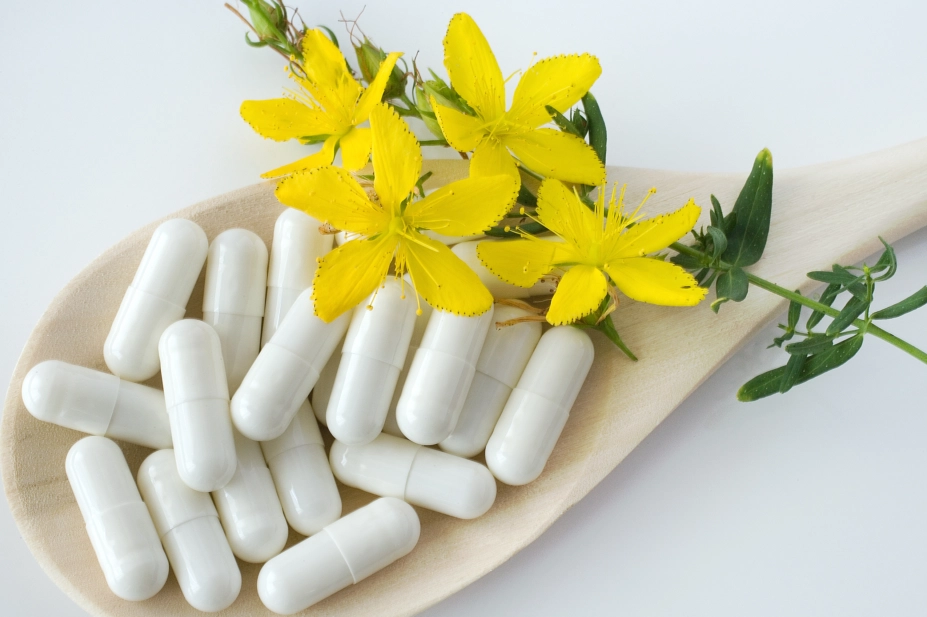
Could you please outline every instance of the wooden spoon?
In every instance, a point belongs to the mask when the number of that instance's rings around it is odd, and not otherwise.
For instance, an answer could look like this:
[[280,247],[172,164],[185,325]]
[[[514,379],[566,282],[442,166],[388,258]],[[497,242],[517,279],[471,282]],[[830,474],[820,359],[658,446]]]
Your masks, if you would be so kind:
[[[641,361],[632,363],[603,338],[595,335],[596,360],[560,440],[540,479],[524,487],[499,486],[498,500],[488,514],[474,521],[462,521],[421,509],[422,533],[418,548],[391,567],[305,611],[306,615],[400,616],[416,614],[491,571],[544,532],[567,509],[583,497],[746,340],[785,309],[785,301],[756,288],[743,303],[725,305],[719,317],[703,305],[685,310],[624,302],[614,315],[617,328]],[[103,370],[102,343],[158,220],[127,237],[88,266],[58,294],[31,335],[15,369],[5,403],[2,424],[2,470],[6,495],[23,536],[45,572],[75,601],[94,616],[199,616],[184,600],[173,575],[158,596],[140,604],[120,600],[109,591],[98,566],[63,469],[66,452],[83,434],[36,420],[24,409],[20,394],[22,380],[31,366],[50,358]],[[791,289],[811,290],[815,284],[804,277],[807,271],[860,260],[880,248],[879,235],[891,242],[927,224],[927,143],[927,138],[888,150],[838,162],[776,173],[772,227],[765,256],[751,271]],[[660,190],[647,206],[648,216],[678,208],[692,195],[704,207],[714,192],[727,210],[731,208],[747,174],[699,174],[611,167],[608,180],[628,183],[628,203],[633,203],[654,185]],[[175,213],[200,224],[210,238],[233,226],[252,229],[270,244],[274,222],[282,208],[275,200],[268,182],[220,196]],[[255,589],[259,565],[241,563],[243,582],[240,598],[221,615],[254,617],[272,614],[260,603]],[[426,168],[435,172],[430,185],[439,185],[466,175],[464,161],[427,161]],[[359,491],[341,487],[346,514],[374,498]],[[149,449],[122,444],[134,473]],[[189,302],[188,317],[201,317],[202,279]],[[290,544],[302,538],[292,533]]]

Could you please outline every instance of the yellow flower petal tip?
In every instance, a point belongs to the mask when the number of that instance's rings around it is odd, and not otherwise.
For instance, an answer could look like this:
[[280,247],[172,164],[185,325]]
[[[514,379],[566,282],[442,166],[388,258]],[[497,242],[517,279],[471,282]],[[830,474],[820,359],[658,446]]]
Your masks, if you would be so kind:
[[451,84],[475,112],[476,117],[431,102],[439,124],[449,143],[458,150],[474,152],[470,170],[472,176],[506,174],[518,178],[516,163],[544,176],[574,183],[597,185],[605,182],[605,169],[594,150],[579,137],[553,129],[540,128],[553,120],[546,107],[552,107],[562,113],[577,103],[601,74],[601,66],[597,58],[589,54],[560,55],[540,60],[523,73],[516,88],[511,108],[505,111],[505,84],[500,67],[485,37],[473,19],[464,12],[452,16],[444,41],[445,66],[451,79]]

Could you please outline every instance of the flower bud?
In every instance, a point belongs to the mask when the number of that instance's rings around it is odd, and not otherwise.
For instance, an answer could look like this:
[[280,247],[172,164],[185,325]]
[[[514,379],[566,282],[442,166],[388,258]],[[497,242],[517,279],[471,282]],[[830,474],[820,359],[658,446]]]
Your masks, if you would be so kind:
[[[365,37],[360,46],[354,46],[359,68],[364,79],[369,85],[375,78],[382,63],[387,57],[387,53]],[[405,72],[398,66],[394,66],[388,79],[383,98],[387,100],[401,96],[405,92],[407,79]]]
[[261,41],[266,41],[270,40],[286,42],[280,30],[286,27],[286,15],[284,11],[279,9],[278,5],[272,5],[264,0],[241,0],[244,5],[248,7],[253,27],[257,33]]
[[440,139],[444,139],[443,132],[438,122],[429,100],[428,95],[422,86],[418,86],[413,89],[413,98],[415,106],[428,130]]

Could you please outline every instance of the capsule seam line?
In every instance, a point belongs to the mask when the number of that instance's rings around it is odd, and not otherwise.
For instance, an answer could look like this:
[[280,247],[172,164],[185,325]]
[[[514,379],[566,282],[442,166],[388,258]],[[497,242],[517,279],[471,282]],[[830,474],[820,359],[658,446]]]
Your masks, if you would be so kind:
[[415,452],[412,459],[410,463],[409,469],[404,482],[402,497],[404,501],[406,501],[408,485],[410,479],[412,475],[412,471],[416,460],[418,455],[422,450],[426,446],[419,445]]
[[336,539],[330,532],[327,528],[323,528],[321,532],[327,534],[335,546],[352,576],[353,583],[357,584],[358,580],[349,561],[346,556],[344,552],[338,543]]
[[186,305],[182,306],[175,303],[160,295],[155,294],[140,288],[137,286],[133,283],[128,286],[128,288],[138,293],[144,294],[157,299],[164,303],[183,311],[185,314],[186,310]]
[[198,520],[202,518],[213,517],[218,518],[217,514],[204,514],[189,519],[183,522],[172,527],[163,534],[159,533],[159,539],[163,541],[164,537],[174,530],[179,528],[185,525],[190,522]]
[[210,401],[214,400],[230,402],[230,398],[226,399],[226,398],[211,396],[213,397],[204,397],[186,400],[181,402],[176,403],[167,409],[168,413],[172,412],[174,410],[179,406],[202,401]]

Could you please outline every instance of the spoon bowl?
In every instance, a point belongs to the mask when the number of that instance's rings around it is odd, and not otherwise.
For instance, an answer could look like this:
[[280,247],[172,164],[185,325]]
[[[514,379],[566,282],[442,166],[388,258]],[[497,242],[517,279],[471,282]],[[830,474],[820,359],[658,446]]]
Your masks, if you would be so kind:
[[[301,615],[403,616],[418,613],[493,570],[532,541],[597,484],[678,405],[759,329],[784,310],[786,301],[755,288],[744,302],[725,304],[719,317],[705,303],[693,308],[667,308],[624,301],[613,315],[617,329],[641,361],[633,363],[602,337],[594,334],[596,359],[558,443],[538,481],[517,488],[500,484],[496,502],[487,514],[474,520],[460,520],[418,508],[422,523],[421,542],[411,554],[382,571],[304,611]],[[23,406],[20,387],[27,372],[40,361],[56,359],[104,371],[103,344],[120,302],[158,221],[138,230],[97,258],[58,294],[33,331],[16,366],[5,401],[0,436],[4,488],[19,529],[42,568],[76,602],[94,616],[193,616],[201,614],[186,603],[172,574],[161,593],[142,603],[125,602],[111,593],[98,566],[64,470],[65,454],[83,434],[34,419]],[[875,153],[838,162],[776,172],[771,233],[763,259],[749,270],[787,288],[810,292],[816,284],[804,276],[808,271],[861,260],[881,247],[878,235],[891,242],[927,224],[927,139]],[[627,203],[636,203],[652,185],[660,190],[647,204],[647,216],[675,210],[692,197],[704,208],[700,224],[706,224],[709,193],[717,195],[726,211],[732,207],[747,174],[704,174],[608,167],[609,180],[628,184]],[[174,214],[197,222],[211,239],[229,227],[252,229],[270,245],[274,223],[283,208],[273,197],[273,183],[262,183],[211,199]],[[258,617],[274,615],[261,604],[255,587],[260,565],[241,563],[243,589],[237,601],[219,615]],[[467,175],[464,161],[425,161],[431,189]],[[373,500],[374,496],[340,485],[345,514]],[[120,443],[134,474],[151,449]],[[201,318],[202,274],[188,305],[187,317]],[[303,539],[291,531],[288,546]],[[146,383],[160,388],[159,375]]]

